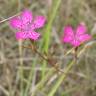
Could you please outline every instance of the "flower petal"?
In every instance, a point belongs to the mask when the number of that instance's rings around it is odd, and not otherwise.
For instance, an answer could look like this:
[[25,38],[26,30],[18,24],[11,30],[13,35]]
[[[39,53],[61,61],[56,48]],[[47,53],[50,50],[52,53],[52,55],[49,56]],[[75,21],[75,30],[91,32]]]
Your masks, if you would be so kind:
[[80,23],[77,27],[76,31],[76,35],[80,35],[85,33],[87,31],[86,27],[84,23]]
[[66,36],[63,38],[63,42],[67,43],[73,41],[71,40],[75,39],[70,36]]
[[30,32],[28,35],[29,38],[33,40],[38,40],[40,36],[40,34],[36,32]]
[[16,32],[16,34],[15,35],[17,40],[22,39],[23,40],[24,39],[28,39],[29,37],[28,38],[28,33],[26,32]]
[[32,29],[39,28],[43,27],[45,23],[46,20],[44,16],[36,16],[36,17],[33,23],[32,28]]
[[74,40],[70,43],[75,47],[77,47],[81,44],[91,39],[91,36],[89,34],[85,34],[83,35],[79,35],[79,37],[76,37],[75,40]]
[[70,26],[65,26],[64,29],[64,34],[69,36],[70,34],[70,36],[74,36],[74,32],[72,27]]
[[73,30],[71,26],[65,26],[64,31],[63,41],[67,43],[72,41],[73,39],[74,41],[74,35]]
[[24,24],[33,22],[32,21],[32,17],[33,19],[32,14],[32,12],[28,10],[24,10],[21,14],[21,19],[23,23]]
[[20,29],[21,29],[23,24],[22,23],[18,17],[13,17],[15,18],[10,19],[10,24],[13,28]]
[[78,40],[79,41],[82,43],[91,39],[92,38],[89,34],[85,34],[83,35],[79,35]]

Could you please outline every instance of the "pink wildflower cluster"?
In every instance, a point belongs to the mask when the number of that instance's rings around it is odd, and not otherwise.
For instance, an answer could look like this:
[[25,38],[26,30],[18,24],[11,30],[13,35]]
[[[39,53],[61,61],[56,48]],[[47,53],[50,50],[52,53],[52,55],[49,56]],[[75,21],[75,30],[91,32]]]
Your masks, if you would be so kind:
[[10,24],[13,28],[18,29],[18,32],[16,32],[16,38],[19,39],[29,39],[27,38],[34,40],[38,40],[39,36],[40,38],[40,33],[36,32],[36,29],[40,28],[44,26],[46,20],[45,17],[41,16],[36,16],[33,21],[33,16],[31,12],[32,11],[26,10],[25,10],[19,15],[21,16],[17,16],[13,18],[10,20]]
[[[38,40],[40,36],[40,33],[36,32],[36,29],[40,28],[44,26],[46,20],[44,16],[36,16],[33,21],[33,16],[31,12],[32,11],[26,10],[24,10],[20,15],[15,17],[10,20],[10,24],[13,28],[18,29],[18,32],[16,32],[16,38],[19,39],[29,39],[27,38],[34,40]],[[77,27],[75,31],[72,27],[72,26],[69,25],[64,27],[64,31],[63,42],[68,43],[69,43],[75,47],[78,47],[80,44],[85,42],[91,39],[91,35],[87,34],[86,32],[86,30],[87,32],[86,27],[84,23],[80,23]]]

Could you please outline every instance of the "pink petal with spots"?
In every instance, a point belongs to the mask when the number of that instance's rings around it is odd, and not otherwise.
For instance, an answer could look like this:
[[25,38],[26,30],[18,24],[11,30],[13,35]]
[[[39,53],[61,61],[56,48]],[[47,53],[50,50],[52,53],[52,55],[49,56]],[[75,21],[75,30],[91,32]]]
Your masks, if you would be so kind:
[[40,36],[40,34],[36,32],[30,32],[30,34],[28,34],[28,37],[33,40],[38,40]]
[[19,18],[17,17],[13,17],[15,18],[10,19],[10,25],[14,28],[18,29],[22,29],[23,25]]
[[32,12],[28,10],[24,10],[21,14],[21,16],[20,16],[23,23],[23,24],[30,23],[32,22],[33,15],[32,17]]
[[86,27],[84,23],[80,23],[77,27],[76,31],[76,35],[78,35],[78,36],[85,33],[87,31]]
[[40,28],[44,26],[46,20],[44,16],[36,16],[36,17],[33,23],[32,28],[35,29],[36,28]]
[[64,33],[65,35],[69,35],[73,36],[74,35],[74,31],[72,27],[70,26],[65,26],[64,29]]
[[78,41],[82,43],[91,39],[92,37],[88,34],[83,34],[85,35],[81,35],[78,37]]
[[63,38],[63,42],[68,43],[72,42],[73,39],[75,39],[70,36],[66,36]]
[[67,26],[64,28],[64,32],[63,41],[67,43],[73,41],[74,39],[74,35],[73,30],[71,26]]
[[16,34],[15,35],[17,40],[22,39],[23,40],[24,39],[28,39],[29,37],[28,38],[28,33],[26,32],[16,32]]
[[22,39],[22,40],[25,39],[29,39],[29,38],[33,40],[38,40],[40,36],[40,34],[36,32],[16,32],[16,34],[15,35],[17,40]]
[[75,40],[74,40],[70,43],[75,47],[81,46],[80,45],[80,44],[85,42],[91,39],[91,36],[89,34],[85,34],[83,35],[79,35],[79,37],[76,37]]

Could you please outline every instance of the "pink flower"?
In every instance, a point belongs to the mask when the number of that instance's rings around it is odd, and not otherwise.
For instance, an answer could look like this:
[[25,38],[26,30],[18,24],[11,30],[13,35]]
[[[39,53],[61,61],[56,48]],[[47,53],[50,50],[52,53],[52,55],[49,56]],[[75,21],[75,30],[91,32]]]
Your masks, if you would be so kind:
[[70,26],[65,26],[64,31],[63,42],[68,43],[69,43],[75,47],[78,47],[80,44],[85,42],[86,41],[90,40],[92,38],[91,35],[87,34],[86,33],[86,27],[84,23],[80,23],[77,27],[76,30],[72,30],[74,29]]
[[36,16],[33,21],[33,16],[31,12],[32,11],[26,10],[24,10],[20,15],[20,16],[15,17],[10,20],[10,25],[14,28],[19,30],[20,31],[16,32],[16,38],[19,39],[28,39],[29,38],[33,40],[38,40],[39,36],[40,38],[40,33],[36,32],[36,29],[40,28],[44,26],[46,20],[45,17],[41,16]]

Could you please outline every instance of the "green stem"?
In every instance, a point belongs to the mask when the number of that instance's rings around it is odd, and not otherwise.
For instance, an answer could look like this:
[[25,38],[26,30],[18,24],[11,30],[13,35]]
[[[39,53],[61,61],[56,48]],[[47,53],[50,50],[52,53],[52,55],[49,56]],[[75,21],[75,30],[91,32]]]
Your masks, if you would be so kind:
[[[43,38],[41,47],[43,51],[44,52],[48,53],[48,51],[50,43],[50,39],[52,26],[53,23],[57,13],[62,0],[52,0],[53,2],[52,1],[53,5],[51,9],[51,13],[50,11],[49,14],[50,12],[47,25],[45,31],[46,32]],[[46,63],[47,63],[44,59],[42,67],[42,80],[45,75],[45,70],[44,70],[46,67]]]
[[[76,64],[76,60],[74,59],[68,66],[65,70],[65,72],[66,73],[62,74],[61,75],[56,83],[52,88],[50,94],[49,92],[48,96],[54,96],[54,95],[56,91],[60,85],[66,78],[67,76],[74,64]],[[77,55],[76,57],[78,57],[85,51],[86,47],[84,47]]]
[[23,96],[23,90],[24,92],[23,87],[23,65],[22,52],[22,41],[19,41],[19,49],[20,61],[20,66],[21,66],[19,71],[20,73],[20,96]]
[[[52,87],[52,91],[47,95],[49,96],[54,96],[55,93],[58,87],[60,86],[61,82],[65,80],[67,75],[72,67],[75,63],[73,60],[65,70],[65,73],[62,75],[60,77],[57,82],[55,86]],[[53,91],[53,89],[54,89],[54,90]]]

